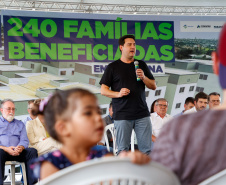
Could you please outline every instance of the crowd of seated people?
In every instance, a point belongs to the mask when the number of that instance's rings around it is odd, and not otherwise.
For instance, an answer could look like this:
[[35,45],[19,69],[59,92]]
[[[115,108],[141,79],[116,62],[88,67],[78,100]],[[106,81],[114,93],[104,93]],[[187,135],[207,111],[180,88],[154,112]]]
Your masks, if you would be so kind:
[[[79,157],[75,155],[73,160],[71,153],[76,153],[76,149],[72,151],[68,150],[74,145],[74,149],[80,146],[79,144],[84,145],[89,143],[86,137],[92,133],[86,133],[86,135],[79,135],[80,132],[76,134],[75,130],[80,130],[83,128],[79,125],[79,129],[76,129],[76,127],[66,126],[71,122],[73,125],[73,120],[79,120],[79,117],[83,117],[81,112],[76,118],[76,114],[71,110],[64,109],[71,113],[73,115],[75,114],[75,117],[72,117],[70,121],[65,121],[65,116],[61,115],[63,120],[58,123],[57,119],[61,119],[59,112],[65,112],[54,108],[54,106],[59,107],[58,105],[54,105],[55,100],[49,106],[49,103],[47,104],[51,110],[48,110],[46,105],[44,110],[40,111],[39,109],[41,101],[42,100],[38,99],[29,104],[30,107],[32,103],[31,111],[32,119],[27,121],[25,125],[20,121],[14,118],[15,112],[15,106],[12,100],[4,100],[1,107],[2,115],[1,120],[4,125],[4,122],[11,123],[16,123],[20,125],[24,136],[26,132],[26,137],[21,135],[23,140],[27,141],[27,144],[21,144],[22,148],[23,149],[15,149],[20,147],[20,144],[10,144],[14,147],[7,149],[6,150],[7,146],[3,146],[5,138],[0,135],[1,148],[9,157],[4,160],[18,160],[21,154],[21,150],[28,150],[31,148],[34,153],[32,159],[37,158],[33,166],[33,171],[40,172],[34,178],[29,174],[29,170],[27,171],[28,183],[32,181],[32,183],[36,182],[37,178],[45,178],[57,170],[54,168],[61,169],[59,166],[62,164],[62,161],[57,161],[58,164],[49,164],[48,159],[53,158],[55,153],[58,152],[58,156],[64,156],[63,161],[67,160],[63,168],[82,161],[74,160]],[[172,151],[168,151],[169,149],[161,142],[166,142],[166,133],[162,136],[162,132],[172,125],[176,124],[182,118],[184,124],[186,122],[186,118],[184,115],[183,117],[177,116],[174,118],[167,113],[167,109],[169,105],[167,100],[163,98],[159,98],[154,103],[154,112],[150,113],[150,117],[152,125],[152,134],[154,142],[158,136],[161,138],[157,140],[154,149],[155,150],[151,153],[152,159],[162,163],[162,162],[159,156],[167,154],[159,152],[163,150],[166,152],[170,152],[168,158],[172,159],[170,155],[177,155],[172,153]],[[200,98],[208,101],[209,103],[216,103],[220,102],[218,93],[214,92],[210,93],[210,97],[204,98]],[[200,102],[199,94],[204,95],[206,93],[198,93],[195,98],[197,100],[197,104],[195,100],[196,111],[205,112],[206,106],[200,110],[198,106]],[[54,114],[46,117],[51,118],[52,122],[49,120],[45,122],[45,110],[48,114],[55,109],[56,109],[55,115],[58,115],[53,120]],[[100,126],[100,136],[89,146],[94,146],[99,141],[102,136],[104,127]],[[184,103],[188,106],[190,103],[190,108],[192,108],[192,98],[188,97]],[[100,156],[105,156],[108,152],[103,149],[99,149]],[[36,157],[39,155],[46,154],[47,158],[44,160]],[[92,98],[96,97],[90,93],[87,95],[87,99]],[[168,166],[174,171],[176,170],[170,165],[164,163],[164,165]],[[70,143],[70,140],[79,140],[78,141],[77,145],[76,142]],[[84,154],[92,157],[92,152]],[[98,113],[100,117],[99,121],[103,123],[100,113]],[[62,145],[58,143],[62,143],[64,147],[62,150],[59,150]],[[88,123],[88,121],[84,119],[80,121]],[[9,111],[9,115],[5,114],[4,115],[5,111]],[[86,142],[77,139],[78,136]],[[2,176],[4,173],[4,164],[2,170]],[[216,96],[219,98],[214,97],[215,102],[211,96]],[[75,90],[70,93],[76,93],[77,90]],[[190,114],[187,122],[190,122]],[[15,152],[18,150],[18,153],[13,153],[13,148]],[[83,129],[87,130],[90,125]],[[48,131],[50,134],[53,138],[49,137]],[[25,158],[27,162],[31,160],[26,158]],[[171,144],[171,139],[167,142]],[[58,101],[61,105],[64,103]],[[69,161],[74,161],[73,163],[69,163]],[[34,168],[38,168],[40,170],[35,170]],[[90,100],[86,102],[94,102]],[[46,125],[43,123],[51,123]],[[65,136],[65,140],[61,139]],[[68,131],[73,131],[73,134]],[[74,133],[77,137],[73,136]],[[22,139],[19,143],[23,142]],[[83,101],[82,104],[86,104]],[[29,149],[28,147],[28,141],[29,143]],[[53,150],[56,150],[54,154]],[[49,169],[52,169],[52,173]],[[59,133],[60,136],[58,136],[58,131]],[[110,104],[110,109],[112,106]],[[157,144],[160,142],[162,144]],[[69,146],[64,146],[66,144]],[[210,107],[208,108],[215,109]],[[69,97],[72,95],[68,95]],[[66,107],[69,105],[65,105]],[[183,144],[181,147],[183,148]],[[93,149],[95,150],[95,146]],[[43,169],[43,173],[41,169]]]

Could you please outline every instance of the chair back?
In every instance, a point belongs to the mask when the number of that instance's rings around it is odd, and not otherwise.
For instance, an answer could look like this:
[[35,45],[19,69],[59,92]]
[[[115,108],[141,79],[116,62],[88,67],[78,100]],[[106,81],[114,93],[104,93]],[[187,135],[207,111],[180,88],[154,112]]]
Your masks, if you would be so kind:
[[163,166],[155,162],[150,163],[145,165],[137,165],[130,162],[130,159],[125,158],[111,157],[106,157],[100,159],[92,160],[80,163],[64,169],[52,175],[41,181],[40,180],[40,185],[60,185],[64,184],[69,185],[115,185],[174,185],[180,185],[178,178],[170,170]]
[[226,184],[226,169],[224,169],[224,170],[210,177],[198,185],[222,185]]
[[[118,150],[117,148],[116,141],[116,134],[113,122],[112,124],[107,125],[104,130],[104,136],[106,144],[107,149],[110,153],[110,148],[108,139],[107,134],[108,129],[111,133],[113,141],[113,151],[114,155],[116,155]],[[134,148],[135,140],[135,132],[133,128],[131,136],[131,151],[134,152],[135,148],[134,150],[135,146]]]
[[112,136],[113,144],[113,152],[115,156],[117,152],[116,142],[116,138],[115,135],[116,137],[115,130],[113,122],[112,124],[107,125],[104,130],[104,136],[106,144],[107,149],[110,153],[110,148],[108,139],[107,135],[107,131],[109,130]]

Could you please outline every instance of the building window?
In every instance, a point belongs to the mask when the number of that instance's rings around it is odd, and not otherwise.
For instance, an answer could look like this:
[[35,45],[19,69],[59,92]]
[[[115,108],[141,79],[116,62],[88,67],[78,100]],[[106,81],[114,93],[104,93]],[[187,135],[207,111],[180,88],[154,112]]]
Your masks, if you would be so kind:
[[208,75],[203,75],[203,80],[207,80]]
[[95,85],[96,81],[96,79],[89,78],[89,84],[91,85]]
[[205,75],[201,74],[200,75],[199,79],[206,80],[207,80],[208,76],[209,75]]
[[148,97],[149,95],[149,91],[145,91],[145,96]]
[[60,75],[66,75],[66,71],[62,71],[61,70]]
[[180,108],[181,104],[182,103],[177,103],[176,105],[176,109],[179,108]]
[[107,108],[101,108],[101,114],[103,115],[107,113]]
[[155,96],[160,96],[161,92],[161,90],[156,90],[155,92]]
[[200,91],[200,87],[197,86],[196,88],[196,92],[199,92]]
[[31,64],[31,69],[34,69],[34,64]]
[[193,91],[194,90],[194,86],[190,86],[189,91]]
[[202,87],[196,87],[196,92],[203,92],[204,90],[204,88]]
[[47,72],[47,67],[43,67],[43,72]]
[[203,74],[200,74],[199,79],[203,79]]
[[180,93],[184,92],[185,88],[186,87],[181,87],[179,91],[179,93]]

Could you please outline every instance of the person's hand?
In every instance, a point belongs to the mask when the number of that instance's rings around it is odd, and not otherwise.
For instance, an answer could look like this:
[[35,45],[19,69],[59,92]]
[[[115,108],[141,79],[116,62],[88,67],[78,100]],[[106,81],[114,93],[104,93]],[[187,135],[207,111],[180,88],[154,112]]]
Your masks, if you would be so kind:
[[119,156],[120,157],[126,157],[130,158],[131,162],[135,163],[136,164],[145,164],[149,163],[151,159],[148,155],[144,154],[143,153],[139,151],[129,152],[124,151],[120,153]]
[[143,70],[141,69],[137,69],[136,72],[137,77],[138,77],[142,80],[144,80],[145,76]]
[[19,154],[25,149],[24,146],[20,146],[22,145],[15,147],[14,151],[18,152]]
[[127,96],[130,92],[130,90],[126,88],[122,88],[119,93],[118,97],[120,97]]
[[19,153],[14,149],[17,147],[11,146],[10,147],[6,147],[5,149],[5,153],[6,151],[9,155],[13,156],[17,156],[21,154]]

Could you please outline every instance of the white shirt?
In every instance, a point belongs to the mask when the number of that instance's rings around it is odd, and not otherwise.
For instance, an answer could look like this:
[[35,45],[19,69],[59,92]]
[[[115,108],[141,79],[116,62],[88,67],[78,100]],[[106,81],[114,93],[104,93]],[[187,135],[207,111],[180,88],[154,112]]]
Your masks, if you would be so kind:
[[184,114],[188,114],[197,112],[196,107],[195,109],[195,105],[194,107],[184,112]]
[[159,133],[160,133],[161,129],[166,123],[167,122],[173,118],[173,117],[168,114],[166,114],[164,118],[162,118],[155,112],[153,113],[151,113],[150,120],[151,118],[152,130],[152,134],[156,137],[158,137]]

